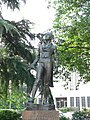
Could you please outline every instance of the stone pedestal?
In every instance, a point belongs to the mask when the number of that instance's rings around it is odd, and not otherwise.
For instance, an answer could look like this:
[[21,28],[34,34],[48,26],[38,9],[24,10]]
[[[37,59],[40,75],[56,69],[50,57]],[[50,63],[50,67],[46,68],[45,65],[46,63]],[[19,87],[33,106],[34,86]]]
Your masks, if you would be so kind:
[[25,110],[24,112],[23,110],[22,116],[22,120],[59,120],[59,112],[54,110],[34,110],[36,111]]
[[29,111],[36,110],[55,110],[55,105],[53,104],[45,104],[47,105],[43,104],[35,104],[28,102],[26,104],[26,110],[31,110]]

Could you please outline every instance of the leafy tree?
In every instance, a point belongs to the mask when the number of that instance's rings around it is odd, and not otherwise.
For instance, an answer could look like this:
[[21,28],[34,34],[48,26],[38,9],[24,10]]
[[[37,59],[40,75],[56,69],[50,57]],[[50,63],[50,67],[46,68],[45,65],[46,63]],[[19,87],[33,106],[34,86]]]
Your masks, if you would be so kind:
[[[19,85],[23,85],[23,83],[27,83],[26,84],[29,89],[30,90],[31,90],[34,80],[34,78],[32,74],[28,71],[27,70],[28,66],[27,61],[23,59],[23,58],[18,55],[16,55],[10,56],[9,52],[7,49],[6,52],[4,48],[1,48],[0,53],[1,53],[0,56],[1,54],[0,59],[0,70],[1,68],[0,73],[0,77],[1,85],[4,85],[5,87],[5,92],[7,92],[9,85],[9,81],[12,80],[13,85],[17,86],[18,89],[19,87]],[[28,92],[30,91],[26,91]],[[3,86],[2,87],[3,89]]]
[[[22,20],[17,22],[13,21],[5,20],[1,14],[1,11],[0,14],[0,81],[1,89],[3,89],[3,93],[5,94],[5,98],[7,98],[8,97],[9,81],[12,81],[13,86],[15,86],[19,89],[21,84],[22,87],[24,82],[27,86],[27,93],[31,91],[33,83],[35,79],[33,75],[27,70],[28,64],[32,62],[34,58],[35,54],[34,56],[35,52],[34,49],[31,44],[31,39],[32,41],[35,37],[35,35],[31,33],[31,27],[34,25],[28,20]],[[18,8],[19,10],[20,2],[22,1],[18,0],[2,0],[0,3],[0,5],[5,4],[12,9]],[[23,0],[24,2],[26,1],[24,0]]]
[[25,108],[25,103],[27,100],[27,95],[25,91],[26,90],[22,90],[25,88],[19,87],[19,89],[17,89],[17,87],[13,85],[13,84],[9,82],[10,84],[9,85],[9,89],[7,91],[7,99],[6,97],[6,93],[5,95],[4,88],[3,90],[0,84],[0,109],[15,109],[19,110]]
[[14,26],[17,30],[12,29],[7,32],[7,30],[6,32],[7,26],[6,24],[6,29],[4,29],[3,30],[1,42],[7,47],[5,48],[8,48],[11,52],[12,53],[16,55],[20,55],[21,56],[25,59],[29,61],[31,61],[30,57],[31,58],[32,57],[33,49],[34,49],[31,44],[30,41],[35,38],[35,35],[30,32],[32,23],[28,20],[22,20],[18,22],[11,21],[7,21],[9,25],[10,24],[12,26]]
[[[18,32],[13,29],[10,32],[10,28],[6,33],[6,29],[4,27],[2,34],[2,40],[1,38],[2,48],[0,50],[1,55],[0,60],[0,66],[1,72],[0,70],[1,75],[0,73],[2,79],[1,79],[2,84],[3,83],[2,81],[4,81],[5,82],[6,90],[7,91],[9,83],[9,80],[13,80],[13,82],[14,82],[16,86],[20,84],[21,83],[26,83],[28,87],[29,92],[30,91],[34,81],[34,79],[33,75],[31,75],[28,70],[27,72],[28,63],[31,63],[33,60],[34,55],[34,51],[32,46],[28,40],[27,39],[28,36],[30,39],[33,39],[34,37],[33,33],[32,35],[31,33],[29,29],[30,29],[29,27],[29,23],[31,22],[23,20],[21,21],[16,23],[14,22],[10,22],[10,24],[16,28],[17,28]],[[9,21],[8,22],[9,24]],[[20,81],[22,82],[19,82]]]
[[[85,82],[90,81],[90,26],[90,1],[88,0],[54,0],[54,7],[56,11],[54,25],[53,27],[55,32],[56,37],[58,41],[57,44],[58,42],[59,60],[59,65],[65,72],[65,70],[74,71],[78,71],[79,75],[80,73],[81,80],[84,80]],[[66,76],[68,76],[67,72],[66,71]]]

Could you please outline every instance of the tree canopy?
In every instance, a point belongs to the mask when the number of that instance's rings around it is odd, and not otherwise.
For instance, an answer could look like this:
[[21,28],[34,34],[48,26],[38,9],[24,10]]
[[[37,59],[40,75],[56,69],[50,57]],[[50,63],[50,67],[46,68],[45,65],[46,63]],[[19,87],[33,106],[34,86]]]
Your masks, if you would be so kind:
[[59,66],[62,66],[62,68],[65,68],[71,71],[78,71],[80,75],[81,79],[82,80],[86,81],[90,81],[90,0],[54,0],[54,7],[56,11],[54,24],[53,26],[57,40],[58,40],[58,44],[59,58]]

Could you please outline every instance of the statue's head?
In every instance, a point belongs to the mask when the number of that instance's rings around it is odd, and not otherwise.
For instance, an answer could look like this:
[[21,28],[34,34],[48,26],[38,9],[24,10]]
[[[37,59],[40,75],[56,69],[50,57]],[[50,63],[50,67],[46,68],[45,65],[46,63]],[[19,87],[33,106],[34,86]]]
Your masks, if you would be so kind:
[[47,41],[50,40],[51,41],[54,37],[53,33],[51,32],[47,32],[46,34],[45,32],[43,39]]

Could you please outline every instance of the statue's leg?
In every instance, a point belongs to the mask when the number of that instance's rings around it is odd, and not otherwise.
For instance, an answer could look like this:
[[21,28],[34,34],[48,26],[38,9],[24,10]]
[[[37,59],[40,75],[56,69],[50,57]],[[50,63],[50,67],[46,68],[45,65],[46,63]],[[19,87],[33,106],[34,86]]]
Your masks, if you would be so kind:
[[51,70],[52,66],[51,68],[51,62],[50,64],[49,62],[45,64],[45,68],[44,77],[44,104],[49,104],[50,94],[50,90],[49,86],[51,77]]
[[50,88],[49,89],[49,104],[54,105],[54,101]]
[[45,104],[49,104],[49,87],[46,83],[44,86],[44,99],[43,103]]
[[43,72],[43,65],[41,64],[39,64],[37,71],[36,79],[34,83],[33,88],[31,94],[32,99],[34,100],[35,94],[36,94],[37,90],[39,87],[41,83],[41,81],[42,77],[41,79]]
[[34,102],[34,98],[37,90],[38,88],[39,80],[37,80],[39,79],[35,80],[31,93],[31,97],[33,102]]
[[44,88],[44,98],[43,103],[46,104],[54,105],[54,102],[52,94],[50,89],[48,85],[45,85]]

